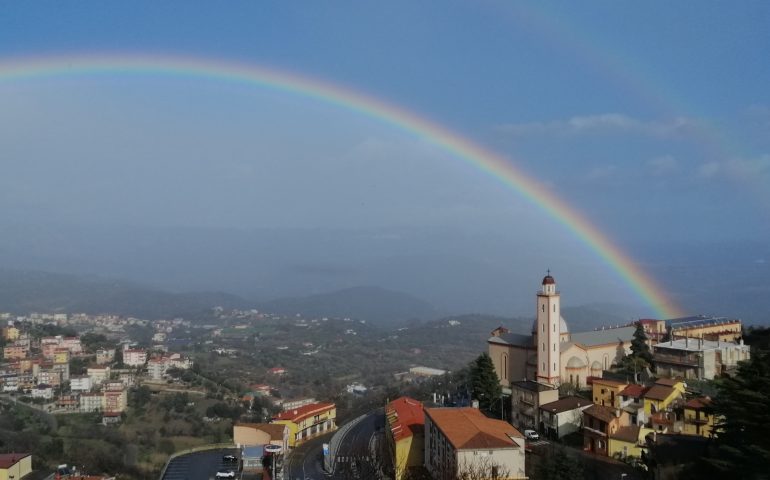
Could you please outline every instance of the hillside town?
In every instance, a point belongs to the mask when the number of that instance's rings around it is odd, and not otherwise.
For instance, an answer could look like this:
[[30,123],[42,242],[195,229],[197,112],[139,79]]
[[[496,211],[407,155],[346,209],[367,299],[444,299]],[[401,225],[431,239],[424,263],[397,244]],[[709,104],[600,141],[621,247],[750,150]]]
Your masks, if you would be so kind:
[[[574,473],[592,467],[600,479],[620,473],[629,478],[676,478],[685,456],[699,455],[717,435],[723,420],[713,410],[714,379],[733,375],[752,355],[739,319],[699,316],[662,320],[645,318],[624,326],[608,326],[585,332],[571,332],[561,313],[561,295],[549,273],[536,296],[537,313],[529,334],[513,333],[502,325],[492,331],[483,354],[471,363],[467,375],[418,364],[390,375],[401,393],[338,425],[337,402],[347,397],[345,409],[364,399],[383,398],[360,381],[350,381],[338,395],[281,395],[279,386],[290,373],[285,366],[265,367],[259,381],[228,390],[225,378],[211,382],[193,356],[170,350],[181,333],[196,329],[206,333],[197,343],[206,346],[206,359],[236,361],[246,355],[240,340],[252,330],[249,321],[273,320],[293,323],[293,328],[303,332],[337,320],[289,318],[251,311],[226,312],[216,308],[213,315],[231,325],[194,325],[183,319],[148,321],[109,315],[32,314],[26,317],[2,314],[3,362],[0,368],[2,398],[52,416],[95,415],[102,428],[114,428],[145,409],[148,391],[165,399],[167,422],[173,412],[196,412],[192,395],[205,396],[209,402],[203,418],[209,430],[226,416],[232,421],[221,425],[217,443],[198,443],[192,451],[170,445],[161,474],[162,479],[188,478],[189,459],[208,451],[211,474],[219,478],[292,478],[292,469],[310,459],[318,475],[336,478],[366,478],[421,479],[488,478],[501,479],[554,478],[544,474],[555,457],[564,459],[561,468]],[[32,472],[32,454],[8,452],[0,457],[0,470],[9,478],[22,478]],[[57,478],[109,478],[120,472],[103,472],[91,477],[66,464],[73,459],[60,457]],[[327,348],[323,342],[303,340],[293,348],[298,359]],[[145,327],[145,347],[130,339],[131,326]],[[349,335],[352,319],[339,319],[338,339]],[[449,320],[447,328],[460,326],[460,320]],[[691,452],[671,457],[671,451]],[[197,374],[204,382],[189,381]],[[47,335],[51,332],[81,333]]]

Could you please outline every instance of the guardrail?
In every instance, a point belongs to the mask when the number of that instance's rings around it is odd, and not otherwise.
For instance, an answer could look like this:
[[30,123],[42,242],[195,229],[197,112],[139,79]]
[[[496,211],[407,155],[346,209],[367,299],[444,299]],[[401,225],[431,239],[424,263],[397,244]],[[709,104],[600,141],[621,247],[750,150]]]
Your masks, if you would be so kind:
[[194,447],[177,452],[171,454],[169,458],[165,464],[161,472],[160,479],[158,480],[163,480],[168,467],[173,460],[181,456],[198,452],[210,450],[214,450],[230,448],[237,448],[236,444],[228,443],[222,443],[220,444],[211,444]]
[[365,418],[369,413],[360,416],[340,427],[334,434],[329,444],[329,455],[324,458],[324,469],[328,472],[333,472],[334,470],[337,453],[340,444],[344,439],[348,432]]

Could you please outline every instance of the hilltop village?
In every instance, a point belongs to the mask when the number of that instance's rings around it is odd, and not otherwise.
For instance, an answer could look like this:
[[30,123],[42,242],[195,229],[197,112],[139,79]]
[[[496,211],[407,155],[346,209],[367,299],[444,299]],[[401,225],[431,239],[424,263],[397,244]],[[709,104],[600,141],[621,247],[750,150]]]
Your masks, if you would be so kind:
[[[416,364],[384,371],[386,380],[365,384],[363,377],[333,373],[342,383],[320,382],[307,372],[366,338],[370,346],[399,340],[398,335],[374,333],[361,320],[287,317],[259,312],[212,310],[221,323],[195,324],[181,318],[151,321],[108,315],[36,314],[22,317],[3,313],[3,363],[0,367],[3,412],[23,423],[0,423],[5,438],[0,463],[1,478],[32,478],[55,467],[58,478],[186,478],[316,478],[471,479],[575,478],[589,474],[594,478],[675,478],[686,463],[706,454],[724,419],[711,406],[718,391],[713,379],[738,375],[741,364],[753,358],[740,319],[699,316],[670,319],[642,319],[627,325],[573,333],[561,313],[561,295],[551,274],[544,277],[536,297],[536,315],[529,334],[517,334],[502,326],[493,329],[479,357],[455,371]],[[461,328],[465,319],[451,319],[430,327],[439,332]],[[81,447],[101,438],[108,444],[86,452]],[[121,448],[134,453],[110,460]],[[83,432],[94,438],[72,441]]]

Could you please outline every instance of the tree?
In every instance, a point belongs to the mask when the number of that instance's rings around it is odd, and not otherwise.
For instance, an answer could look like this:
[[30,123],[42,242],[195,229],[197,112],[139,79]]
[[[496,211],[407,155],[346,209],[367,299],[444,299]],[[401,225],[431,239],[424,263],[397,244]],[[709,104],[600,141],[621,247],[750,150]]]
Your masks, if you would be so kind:
[[717,383],[718,393],[711,406],[715,415],[722,419],[717,425],[714,454],[705,459],[706,465],[711,468],[712,476],[722,476],[736,478],[767,478],[767,467],[770,463],[770,438],[767,434],[767,425],[770,425],[770,352],[762,351],[755,351],[750,360],[740,363],[737,374],[733,377],[725,377]]
[[536,467],[533,477],[536,480],[570,480],[579,478],[583,478],[583,467],[579,460],[569,455],[564,447],[560,447],[554,445],[549,455],[542,456],[542,461]]
[[636,327],[631,344],[631,356],[634,357],[643,359],[648,365],[653,366],[653,359],[648,342],[648,337],[647,337],[641,322],[636,322]]
[[472,398],[479,401],[479,407],[484,410],[499,412],[502,394],[502,389],[495,369],[492,360],[487,353],[483,353],[470,364],[470,377]]

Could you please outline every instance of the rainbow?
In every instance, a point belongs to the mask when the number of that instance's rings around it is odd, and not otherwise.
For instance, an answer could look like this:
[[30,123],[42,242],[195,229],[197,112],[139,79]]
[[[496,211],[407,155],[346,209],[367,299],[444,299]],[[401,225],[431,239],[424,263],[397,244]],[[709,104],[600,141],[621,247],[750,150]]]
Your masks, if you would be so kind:
[[572,208],[542,184],[513,165],[503,157],[442,126],[395,105],[357,91],[314,78],[249,64],[224,62],[205,58],[185,58],[174,56],[123,55],[89,56],[6,59],[0,62],[0,82],[56,76],[135,74],[185,76],[232,82],[267,88],[324,102],[373,118],[428,141],[480,170],[509,187],[560,223],[611,268],[639,298],[651,307],[659,318],[672,318],[685,315],[665,294],[663,290],[626,254],[576,210]]

